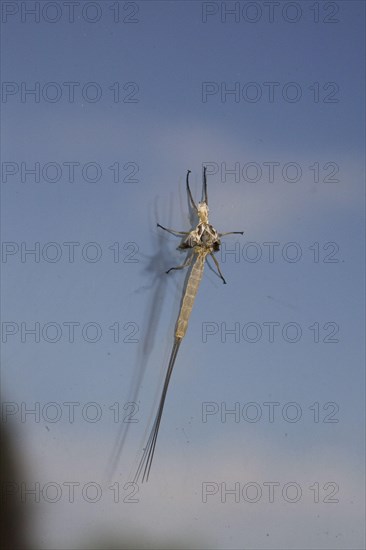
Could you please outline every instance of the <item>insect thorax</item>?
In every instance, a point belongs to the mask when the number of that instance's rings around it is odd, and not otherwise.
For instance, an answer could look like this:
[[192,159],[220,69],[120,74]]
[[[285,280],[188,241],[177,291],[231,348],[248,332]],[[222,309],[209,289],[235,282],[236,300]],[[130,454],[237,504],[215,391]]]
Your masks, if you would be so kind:
[[212,225],[208,223],[200,222],[194,230],[192,230],[179,247],[181,249],[198,247],[207,249],[211,249],[213,251],[218,251],[221,243],[219,236],[217,232]]

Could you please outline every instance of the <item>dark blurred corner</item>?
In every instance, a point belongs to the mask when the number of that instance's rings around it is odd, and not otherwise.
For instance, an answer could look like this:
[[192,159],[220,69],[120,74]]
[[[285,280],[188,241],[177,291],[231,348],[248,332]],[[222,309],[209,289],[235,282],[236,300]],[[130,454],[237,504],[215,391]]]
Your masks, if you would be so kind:
[[1,418],[0,427],[0,474],[1,478],[0,531],[0,546],[1,550],[27,550],[31,547],[26,538],[27,506],[21,502],[20,495],[20,484],[24,479],[20,462],[19,456],[16,450],[14,440],[14,429],[9,422],[5,423]]
[[[36,507],[22,498],[22,487],[28,483],[30,474],[26,456],[21,452],[18,440],[19,436],[16,423],[5,418],[2,406],[0,424],[0,474],[1,478],[0,511],[0,550],[33,550],[39,547],[35,541],[33,521],[38,517]],[[105,530],[102,525],[97,526],[88,533],[80,533],[81,543],[79,539],[73,548],[83,550],[141,550],[145,549],[174,550],[201,548],[210,547],[204,544],[199,544],[188,534],[184,541],[177,540],[169,533],[169,529],[154,540],[145,533],[143,521],[139,532],[134,532],[127,525],[125,530],[121,530],[122,518],[114,528]],[[4,405],[1,401],[0,405]]]

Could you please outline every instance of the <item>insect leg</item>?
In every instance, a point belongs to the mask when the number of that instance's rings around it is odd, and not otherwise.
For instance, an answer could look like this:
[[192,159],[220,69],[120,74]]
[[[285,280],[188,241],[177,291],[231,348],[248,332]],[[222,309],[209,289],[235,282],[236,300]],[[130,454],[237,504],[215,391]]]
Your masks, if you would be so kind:
[[170,271],[175,270],[179,270],[189,266],[191,263],[193,258],[193,254],[191,254],[186,258],[185,262],[182,265],[170,268],[167,272],[166,270],[167,275]]
[[226,281],[223,276],[218,262],[216,258],[212,252],[210,254],[214,261],[218,271],[219,275],[222,280],[225,285],[226,283]]
[[187,235],[190,233],[188,232],[178,231],[171,229],[167,228],[163,226],[158,223],[157,222],[157,226],[170,233],[174,235]]
[[219,237],[226,236],[226,235],[239,234],[243,235],[244,233],[244,231],[232,231],[234,232],[219,233]]

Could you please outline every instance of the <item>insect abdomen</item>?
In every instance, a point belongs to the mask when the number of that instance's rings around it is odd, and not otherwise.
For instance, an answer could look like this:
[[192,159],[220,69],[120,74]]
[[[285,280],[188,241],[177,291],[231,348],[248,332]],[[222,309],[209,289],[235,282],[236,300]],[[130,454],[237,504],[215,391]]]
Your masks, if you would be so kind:
[[180,314],[177,322],[176,335],[175,335],[177,339],[182,339],[186,333],[188,322],[193,306],[193,305],[203,273],[205,259],[204,256],[198,256],[192,269],[187,285],[185,294],[182,303]]

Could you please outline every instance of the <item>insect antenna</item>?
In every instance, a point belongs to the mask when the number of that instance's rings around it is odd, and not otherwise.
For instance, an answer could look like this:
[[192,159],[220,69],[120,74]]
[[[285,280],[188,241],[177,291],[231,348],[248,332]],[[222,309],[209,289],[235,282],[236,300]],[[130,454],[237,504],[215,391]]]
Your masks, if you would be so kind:
[[206,171],[207,167],[204,167],[203,170],[203,200],[208,206],[208,199],[207,186],[207,182]]
[[192,172],[189,170],[187,171],[186,182],[187,192],[192,206],[197,213],[198,211],[198,210],[193,198],[190,188],[189,183],[189,174]]

